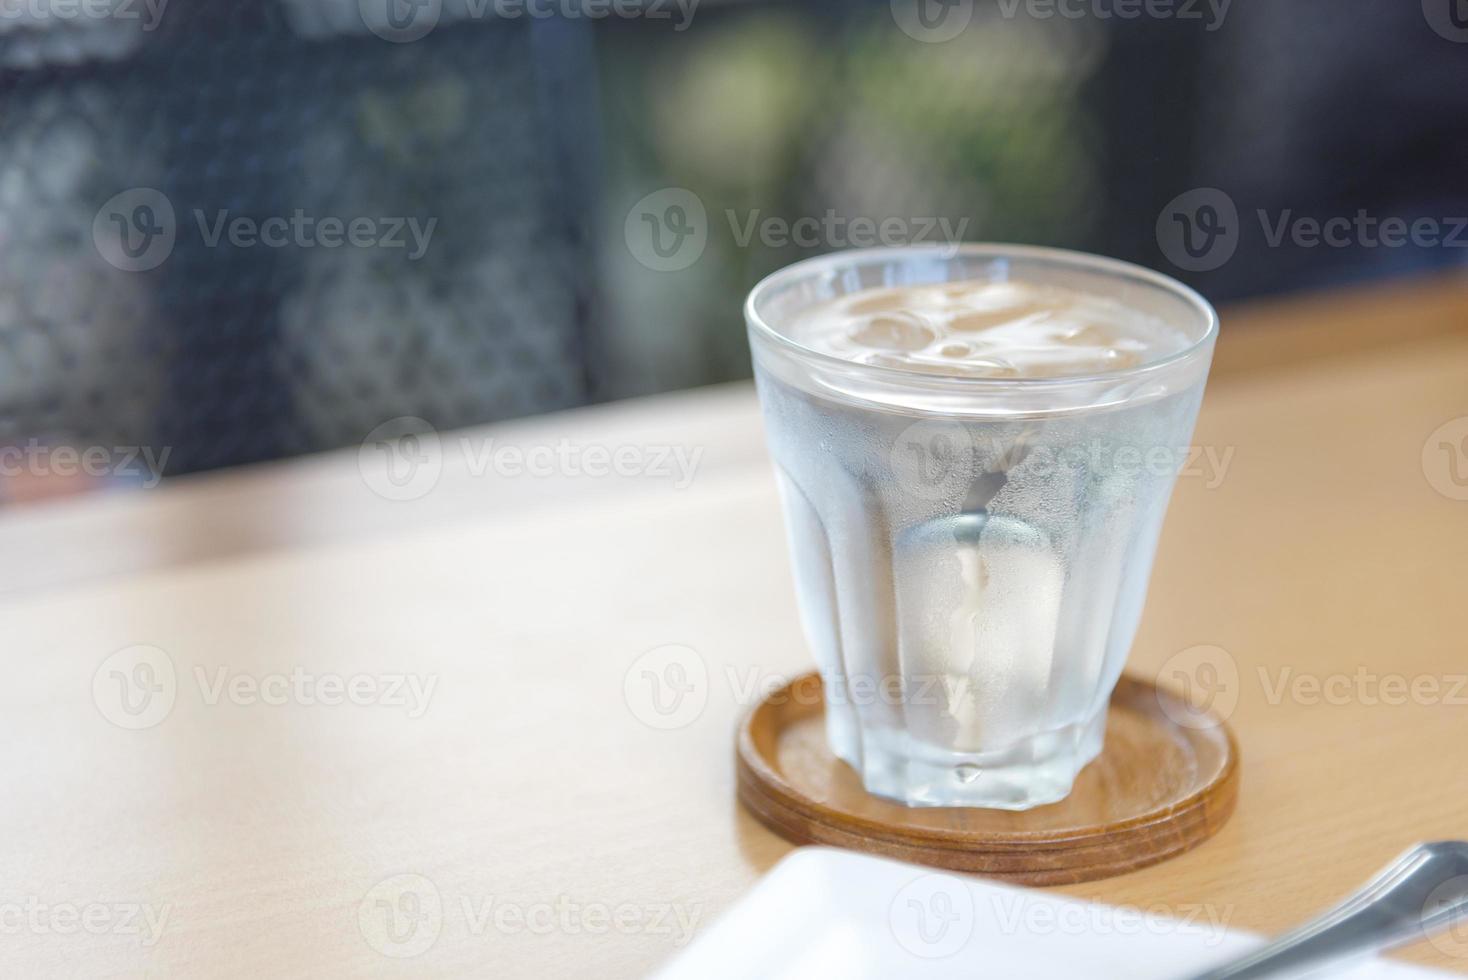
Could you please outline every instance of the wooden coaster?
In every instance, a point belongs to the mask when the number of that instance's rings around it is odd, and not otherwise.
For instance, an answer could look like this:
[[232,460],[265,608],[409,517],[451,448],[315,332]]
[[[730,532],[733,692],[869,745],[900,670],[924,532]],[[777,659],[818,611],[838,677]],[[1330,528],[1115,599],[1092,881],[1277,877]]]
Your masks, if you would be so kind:
[[[1104,751],[1078,777],[1071,795],[1061,802],[1021,812],[971,808],[911,808],[866,794],[856,773],[832,754],[826,741],[820,675],[811,672],[772,693],[741,722],[737,742],[738,798],[760,821],[792,842],[839,846],[947,869],[978,873],[1013,882],[1040,885],[1073,883],[1113,876],[1158,862],[1196,846],[1217,832],[1232,813],[1237,799],[1239,751],[1228,725],[1197,713],[1181,698],[1141,678],[1123,676],[1111,701]],[[1177,723],[1176,719],[1199,719],[1194,727]]]

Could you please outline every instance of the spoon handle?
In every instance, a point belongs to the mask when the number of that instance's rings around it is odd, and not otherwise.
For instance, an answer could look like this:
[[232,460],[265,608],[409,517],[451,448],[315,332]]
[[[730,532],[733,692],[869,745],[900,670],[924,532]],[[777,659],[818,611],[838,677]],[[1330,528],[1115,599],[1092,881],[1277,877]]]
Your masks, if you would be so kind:
[[1308,976],[1322,969],[1338,968],[1376,952],[1421,939],[1468,917],[1468,841],[1442,841],[1416,845],[1394,861],[1359,891],[1323,916],[1285,935],[1232,964],[1189,978],[1193,980],[1259,980]]

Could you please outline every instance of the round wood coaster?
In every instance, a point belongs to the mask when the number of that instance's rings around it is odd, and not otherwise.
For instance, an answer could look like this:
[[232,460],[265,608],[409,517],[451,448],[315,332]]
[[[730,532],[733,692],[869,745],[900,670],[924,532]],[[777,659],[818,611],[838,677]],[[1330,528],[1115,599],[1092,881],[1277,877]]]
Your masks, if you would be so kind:
[[[1228,725],[1196,712],[1181,698],[1142,679],[1124,675],[1112,698],[1103,753],[1078,776],[1071,795],[1061,802],[1021,812],[971,808],[910,808],[866,793],[857,774],[832,754],[826,742],[820,675],[811,672],[772,693],[741,722],[737,742],[738,798],[760,821],[792,842],[839,846],[948,869],[984,874],[1013,882],[1039,885],[1073,883],[1112,876],[1161,861],[1194,847],[1214,834],[1232,814],[1237,796],[1239,751]],[[1173,719],[1198,720],[1184,726]]]

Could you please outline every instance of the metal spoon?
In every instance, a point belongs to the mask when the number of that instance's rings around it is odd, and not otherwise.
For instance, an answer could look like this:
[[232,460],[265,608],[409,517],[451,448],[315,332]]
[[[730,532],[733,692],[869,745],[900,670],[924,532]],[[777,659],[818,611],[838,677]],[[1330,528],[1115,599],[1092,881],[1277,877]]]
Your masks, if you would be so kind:
[[1323,916],[1283,936],[1236,962],[1187,979],[1192,980],[1257,980],[1311,976],[1320,971],[1340,968],[1373,953],[1423,939],[1457,922],[1468,920],[1468,841],[1442,841],[1415,845],[1347,900]]

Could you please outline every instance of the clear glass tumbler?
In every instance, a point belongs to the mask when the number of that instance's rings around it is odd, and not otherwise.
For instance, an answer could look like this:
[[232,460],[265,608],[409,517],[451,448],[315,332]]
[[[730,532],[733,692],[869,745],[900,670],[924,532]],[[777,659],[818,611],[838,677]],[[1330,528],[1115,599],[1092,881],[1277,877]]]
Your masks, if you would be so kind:
[[[1024,809],[1062,799],[1102,746],[1107,705],[1134,639],[1166,506],[1195,423],[1217,330],[1216,313],[1198,294],[1167,277],[1126,263],[1066,251],[974,244],[955,249],[914,247],[849,251],[797,263],[763,280],[749,295],[746,314],[758,388],[785,513],[803,627],[824,681],[830,748],[860,774],[867,791],[910,805]],[[957,378],[856,363],[805,348],[783,332],[809,306],[869,287],[1010,279],[1063,285],[1112,299],[1169,323],[1188,336],[1187,348],[1141,365],[1100,375],[1051,378]]]

